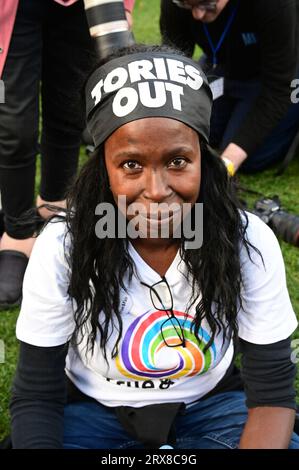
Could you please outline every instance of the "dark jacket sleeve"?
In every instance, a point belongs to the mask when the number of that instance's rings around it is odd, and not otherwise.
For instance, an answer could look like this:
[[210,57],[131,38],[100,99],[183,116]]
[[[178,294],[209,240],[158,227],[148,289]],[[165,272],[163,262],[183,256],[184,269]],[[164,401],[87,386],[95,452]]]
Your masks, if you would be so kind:
[[191,27],[191,19],[190,12],[178,7],[170,0],[161,0],[160,23],[160,29],[162,37],[162,43],[176,48],[182,51],[188,56],[192,57],[195,45],[195,41],[192,35],[190,25]]
[[63,448],[63,413],[66,400],[66,382],[64,369],[67,350],[67,345],[52,347],[38,347],[21,342],[17,369],[12,388],[12,396],[10,404],[13,448],[20,449],[46,449]]
[[259,0],[257,14],[258,33],[261,50],[260,64],[261,68],[261,80],[262,86],[261,91],[233,141],[249,154],[255,151],[262,142],[271,132],[285,115],[291,103],[290,99],[291,93],[291,81],[295,78],[297,57],[296,52],[296,26],[298,20],[296,16],[296,0]]
[[242,354],[242,367],[241,372],[244,383],[244,388],[247,398],[247,407],[252,408],[262,406],[282,407],[296,409],[294,382],[296,371],[296,366],[291,360],[291,338],[286,339],[273,344],[261,345],[253,344],[240,339],[240,351]]

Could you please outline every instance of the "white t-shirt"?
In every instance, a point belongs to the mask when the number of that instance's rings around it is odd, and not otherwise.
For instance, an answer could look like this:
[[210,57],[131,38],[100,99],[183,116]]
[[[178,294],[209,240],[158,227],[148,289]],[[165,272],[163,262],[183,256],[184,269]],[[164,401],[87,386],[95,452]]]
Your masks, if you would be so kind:
[[[203,349],[211,337],[207,322],[203,322],[200,332],[200,343],[189,330],[195,310],[194,306],[186,313],[192,291],[191,284],[186,278],[186,267],[178,253],[165,275],[173,297],[173,310],[185,333],[186,347],[167,347],[161,338],[161,325],[168,317],[166,312],[156,310],[152,303],[149,288],[141,284],[140,280],[151,286],[162,279],[141,257],[131,244],[129,250],[137,270],[130,284],[128,278],[124,280],[128,292],[121,291],[121,312],[123,324],[123,333],[117,357],[112,360],[110,355],[118,333],[113,331],[107,346],[108,365],[97,342],[93,355],[86,353],[86,339],[80,344],[78,355],[70,346],[65,370],[71,380],[82,392],[107,406],[130,406],[139,407],[155,403],[184,401],[187,405],[210,392],[224,376],[233,358],[233,347],[232,340],[223,341],[222,335],[217,336],[208,351],[204,354]],[[68,294],[69,269],[65,257],[64,245],[65,225],[62,221],[49,224],[36,241],[25,275],[23,287],[23,301],[17,324],[17,336],[20,341],[43,347],[58,346],[68,341],[74,330],[74,305]],[[243,247],[241,251],[241,260],[244,285],[242,293],[244,301],[238,315],[239,337],[251,343],[268,344],[280,341],[290,336],[297,326],[297,320],[291,305],[286,285],[284,265],[279,245],[272,231],[256,216],[248,213],[249,223],[247,231],[248,240],[263,253],[264,266],[257,252],[251,251],[252,263]]]

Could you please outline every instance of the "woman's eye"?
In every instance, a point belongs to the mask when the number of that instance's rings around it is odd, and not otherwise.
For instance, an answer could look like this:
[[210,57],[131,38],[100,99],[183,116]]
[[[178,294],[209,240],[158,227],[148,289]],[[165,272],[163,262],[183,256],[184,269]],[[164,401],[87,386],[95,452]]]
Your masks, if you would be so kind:
[[133,170],[140,169],[142,168],[140,164],[136,161],[128,161],[123,164],[123,167],[128,170]]
[[181,157],[177,157],[170,162],[169,166],[173,168],[183,168],[187,163],[186,159]]

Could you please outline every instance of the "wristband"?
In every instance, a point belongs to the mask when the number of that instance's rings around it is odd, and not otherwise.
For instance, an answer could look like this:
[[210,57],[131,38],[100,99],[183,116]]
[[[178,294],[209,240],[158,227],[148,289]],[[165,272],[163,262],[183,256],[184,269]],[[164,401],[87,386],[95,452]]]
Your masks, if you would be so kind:
[[233,177],[235,173],[236,172],[235,167],[232,161],[226,157],[221,157],[227,169],[227,171],[230,177]]

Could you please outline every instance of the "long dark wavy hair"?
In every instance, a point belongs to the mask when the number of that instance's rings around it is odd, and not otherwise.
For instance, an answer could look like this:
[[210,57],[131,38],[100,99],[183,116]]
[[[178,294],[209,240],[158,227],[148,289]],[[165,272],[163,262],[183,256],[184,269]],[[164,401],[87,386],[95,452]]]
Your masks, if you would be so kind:
[[[73,345],[78,345],[88,330],[88,347],[93,351],[97,334],[99,333],[100,345],[107,361],[106,347],[112,331],[117,331],[118,335],[112,353],[112,359],[117,355],[123,329],[120,307],[120,288],[126,289],[123,282],[125,273],[132,277],[134,270],[133,262],[128,251],[128,239],[114,238],[98,239],[94,230],[99,217],[95,215],[95,208],[100,203],[109,202],[117,209],[110,189],[104,154],[104,144],[93,153],[68,192],[66,216],[67,232],[71,242],[68,258],[70,273],[69,295],[74,299],[76,328],[72,339]],[[193,294],[189,305],[194,305],[196,311],[192,328],[197,338],[199,330],[204,317],[208,323],[212,334],[206,349],[210,347],[216,335],[222,330],[225,336],[232,332],[237,337],[237,315],[242,302],[241,294],[242,280],[240,261],[240,248],[245,245],[248,255],[250,247],[254,248],[246,238],[246,231],[248,220],[245,212],[240,209],[234,184],[227,174],[226,168],[217,154],[207,144],[201,143],[201,165],[202,169],[201,186],[198,201],[203,203],[203,244],[201,248],[189,250],[184,248],[183,238],[181,242],[180,253],[187,266],[193,285]],[[179,53],[175,50],[167,47],[141,45],[118,51],[112,58],[137,52],[156,51]],[[200,298],[197,291],[201,292]]]

